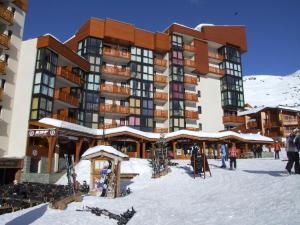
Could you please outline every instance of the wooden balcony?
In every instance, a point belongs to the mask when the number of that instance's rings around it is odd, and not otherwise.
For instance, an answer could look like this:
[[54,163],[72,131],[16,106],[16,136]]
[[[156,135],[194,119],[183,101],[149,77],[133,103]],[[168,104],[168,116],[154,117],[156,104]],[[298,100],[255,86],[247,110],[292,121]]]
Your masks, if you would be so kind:
[[[81,82],[80,76],[72,72],[71,68],[67,67],[59,67],[61,66],[57,67],[57,78],[59,79],[63,79],[68,82],[69,82],[73,83],[69,85],[64,83],[65,82],[61,82],[61,86],[63,87],[68,86],[80,86]],[[57,79],[57,83],[59,82]]]
[[109,48],[103,47],[103,55],[104,57],[108,57],[108,59],[111,58],[111,59],[114,58],[118,58],[125,61],[130,61],[130,54],[131,56],[130,52],[117,49],[111,48]]
[[99,124],[98,129],[107,129],[119,127],[120,126],[116,123],[111,123],[113,124],[106,124],[102,125],[104,124]]
[[196,78],[198,77],[190,76],[185,75],[184,78],[184,83],[187,85],[197,85],[198,83],[198,79]]
[[295,119],[283,120],[282,121],[282,125],[285,126],[289,126],[296,125],[297,127],[298,123],[298,121],[295,117]]
[[208,51],[208,57],[211,59],[218,61],[223,61],[224,60],[224,56],[216,52],[214,52]]
[[185,115],[186,119],[196,119],[196,121],[199,117],[199,113],[197,111],[193,111],[185,110]]
[[111,66],[105,65],[101,67],[101,70],[103,78],[107,80],[126,80],[130,79],[131,75],[131,72],[129,68],[122,68],[115,66]]
[[154,58],[154,65],[156,70],[163,71],[167,68],[167,60],[156,58]]
[[54,91],[56,92],[55,93],[54,97],[56,101],[60,101],[67,104],[68,106],[69,104],[71,108],[72,107],[78,108],[79,106],[79,99],[71,95],[70,94],[59,89]]
[[154,76],[154,84],[160,86],[166,86],[167,84],[167,76],[156,73]]
[[11,25],[12,25],[14,18],[14,13],[6,8],[3,4],[0,4],[0,18],[4,21],[5,21],[6,24]]
[[116,85],[108,84],[101,84],[100,88],[101,94],[107,94],[111,95],[111,94],[120,96],[127,97],[130,95],[130,88],[128,87],[124,87]]
[[4,92],[2,87],[1,89],[0,87],[0,101],[4,100],[3,99],[3,92]]
[[265,122],[265,127],[268,128],[277,128],[281,126],[280,122],[278,121],[272,121],[268,120],[266,121]]
[[185,95],[184,96],[186,101],[188,101],[197,102],[198,100],[198,95],[193,93],[185,93]]
[[200,131],[200,129],[198,128],[188,127],[184,129],[187,129],[185,130],[196,131]]
[[154,133],[168,133],[168,128],[154,128]]
[[168,94],[164,92],[155,92],[154,95],[154,100],[157,101],[163,101],[164,102],[168,100]]
[[221,69],[214,67],[209,66],[209,73],[211,73],[223,76],[225,73],[226,72],[222,69]]
[[8,49],[9,49],[10,44],[10,40],[9,36],[5,35],[7,34],[1,33],[0,36],[0,44],[3,48],[7,50]]
[[124,106],[113,104],[100,104],[100,113],[105,113],[103,112],[107,113],[122,114],[129,114],[130,112],[130,108],[126,106]]
[[68,122],[72,123],[77,124],[77,119],[75,118],[70,117],[62,114],[56,113],[54,114],[53,114],[52,118]]
[[185,59],[184,62],[184,66],[186,67],[195,69],[196,68],[196,64],[194,60],[189,59]]
[[155,111],[154,109],[154,118],[155,118],[158,119],[156,118],[163,119],[167,119],[168,117],[168,111],[166,110],[160,110],[156,109]]
[[245,117],[233,115],[229,115],[227,116],[223,116],[223,124],[229,125],[230,124],[234,125],[243,124],[245,123]]
[[6,73],[6,69],[7,63],[4,61],[0,59],[0,74],[5,74]]
[[195,48],[194,45],[190,44],[184,44],[183,47],[184,51],[193,52],[195,52]]
[[247,128],[249,129],[254,128],[258,128],[258,123],[255,121],[251,121],[247,122]]

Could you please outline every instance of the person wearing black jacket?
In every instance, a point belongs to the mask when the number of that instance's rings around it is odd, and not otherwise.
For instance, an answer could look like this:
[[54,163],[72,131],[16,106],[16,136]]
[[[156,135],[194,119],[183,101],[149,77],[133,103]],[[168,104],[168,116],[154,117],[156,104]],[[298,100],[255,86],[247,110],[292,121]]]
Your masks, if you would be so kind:
[[288,160],[288,162],[286,166],[286,170],[287,170],[289,174],[291,174],[291,170],[293,167],[294,164],[295,173],[298,174],[300,174],[299,156],[300,144],[299,129],[295,128],[292,132],[287,138],[286,143],[286,148]]

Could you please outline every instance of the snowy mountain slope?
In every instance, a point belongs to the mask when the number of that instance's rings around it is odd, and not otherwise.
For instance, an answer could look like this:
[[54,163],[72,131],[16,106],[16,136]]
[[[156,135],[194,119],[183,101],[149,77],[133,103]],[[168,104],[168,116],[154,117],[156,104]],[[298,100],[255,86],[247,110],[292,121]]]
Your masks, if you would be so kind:
[[264,105],[273,106],[281,105],[294,106],[300,106],[300,69],[294,73],[289,75],[283,76],[261,75],[252,75],[243,77],[244,85],[245,99],[245,103],[248,103],[252,106],[260,106]]

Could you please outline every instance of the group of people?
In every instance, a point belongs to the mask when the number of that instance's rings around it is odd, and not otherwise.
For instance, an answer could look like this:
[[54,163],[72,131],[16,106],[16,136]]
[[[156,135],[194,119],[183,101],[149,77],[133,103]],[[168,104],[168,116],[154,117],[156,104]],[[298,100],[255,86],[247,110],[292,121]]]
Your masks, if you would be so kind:
[[258,145],[253,145],[251,149],[252,153],[253,151],[254,158],[262,158],[262,154],[263,150],[262,145],[256,144]]
[[224,162],[228,160],[229,157],[230,161],[230,169],[232,170],[233,168],[236,169],[237,150],[236,145],[235,143],[231,143],[231,146],[228,146],[228,144],[221,144],[221,157],[222,163],[221,168],[226,168],[226,162]]

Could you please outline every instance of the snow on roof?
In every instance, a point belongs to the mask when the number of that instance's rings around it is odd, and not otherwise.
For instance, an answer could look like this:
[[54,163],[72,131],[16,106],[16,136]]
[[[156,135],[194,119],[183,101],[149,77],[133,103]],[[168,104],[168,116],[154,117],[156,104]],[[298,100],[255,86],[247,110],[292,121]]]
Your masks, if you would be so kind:
[[75,35],[72,35],[70,38],[63,42],[65,44],[66,43],[75,37]]
[[202,23],[198,25],[193,29],[200,31],[201,32],[203,27],[206,26],[216,26],[214,24],[210,24]]
[[254,114],[263,110],[267,108],[275,109],[279,109],[289,111],[296,112],[300,112],[300,109],[298,108],[296,108],[284,106],[277,105],[279,106],[263,106],[257,107],[244,111],[242,111],[238,112],[238,116],[248,115],[250,114]]
[[[204,138],[223,138],[229,136],[234,136],[243,139],[247,141],[260,141],[273,142],[273,139],[257,134],[243,134],[230,131],[222,132],[205,132],[185,130],[181,130],[165,134],[165,138],[169,138],[176,137],[182,135],[187,135],[195,137]],[[43,118],[38,122],[57,127],[80,132],[98,136],[103,135],[103,129],[97,129],[85,127],[80,125],[54,119],[50,118]],[[141,136],[151,139],[159,139],[161,134],[157,133],[145,132],[129,127],[123,126],[115,128],[105,129],[104,134],[106,135],[110,134],[126,132],[126,133],[130,133]]]
[[45,34],[41,36],[50,36],[60,42],[61,42],[57,37],[52,34],[48,33]]
[[125,154],[117,150],[111,146],[110,146],[101,145],[97,146],[87,149],[82,156],[82,158],[84,158],[90,155],[92,155],[96,153],[103,152],[109,153],[120,157],[123,158],[128,158],[128,155]]

